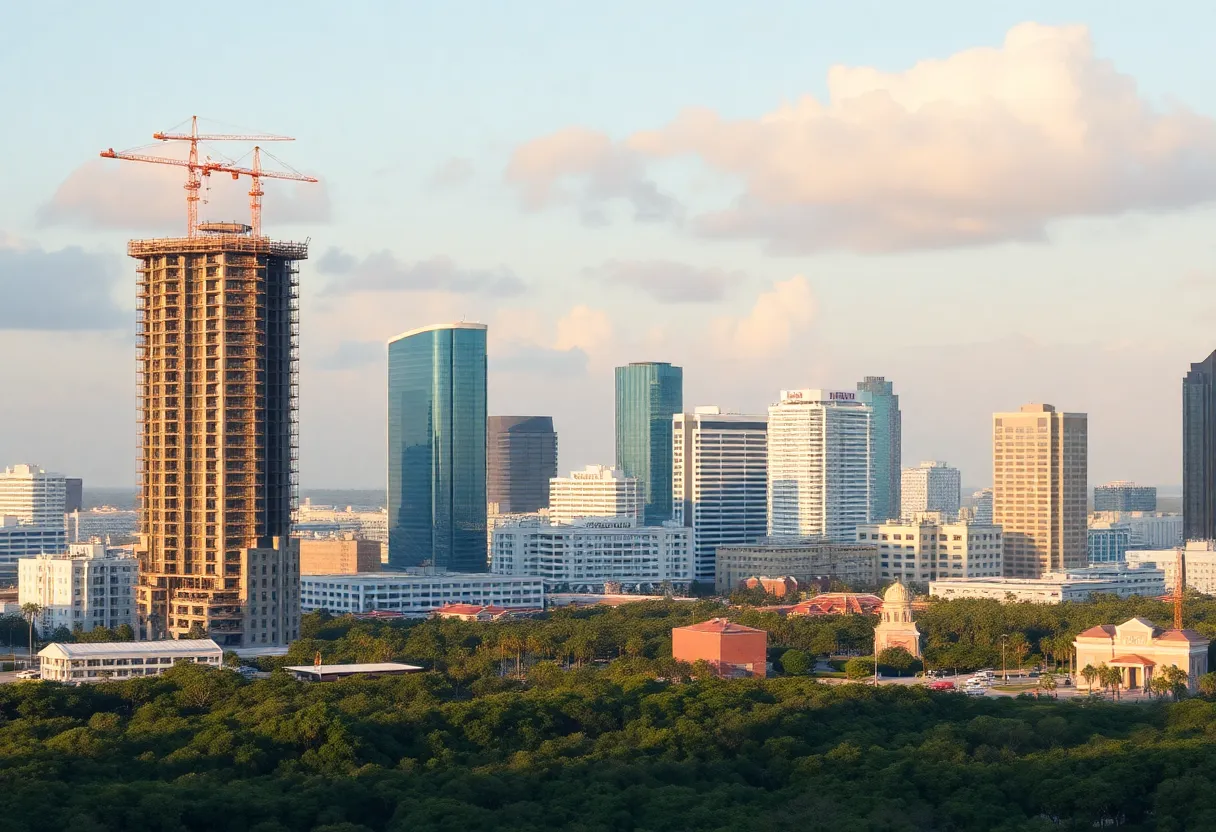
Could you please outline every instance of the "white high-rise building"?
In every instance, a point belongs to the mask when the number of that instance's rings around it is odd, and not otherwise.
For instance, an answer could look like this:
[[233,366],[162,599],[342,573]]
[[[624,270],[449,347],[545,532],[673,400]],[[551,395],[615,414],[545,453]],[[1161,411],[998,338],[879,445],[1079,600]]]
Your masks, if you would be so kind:
[[641,505],[637,478],[628,477],[618,469],[599,465],[591,465],[580,471],[571,472],[570,476],[550,479],[549,519],[555,523],[569,523],[580,517],[627,517],[636,519],[640,517]]
[[583,518],[568,524],[557,524],[535,519],[504,523],[492,530],[491,571],[499,575],[540,577],[544,579],[547,589],[604,592],[606,583],[619,584],[623,589],[642,592],[660,590],[665,583],[677,588],[688,587],[693,576],[692,530],[673,521],[657,526],[638,526],[635,518]]
[[66,535],[62,519],[58,525],[36,525],[19,523],[13,516],[0,516],[0,585],[11,585],[18,580],[18,559],[45,554],[62,554],[66,549]]
[[869,394],[863,392],[816,390],[782,390],[780,402],[769,408],[768,439],[768,535],[776,537],[822,536],[837,543],[855,542],[857,527],[868,522],[871,490],[871,444]]
[[62,627],[88,631],[100,626],[112,629],[124,624],[137,628],[135,589],[138,572],[138,561],[128,553],[120,551],[108,551],[103,543],[72,544],[66,554],[49,554],[19,559],[18,597],[21,604],[35,603],[42,607],[37,626],[47,632]]
[[723,413],[717,406],[697,407],[694,412],[677,414],[673,417],[673,520],[692,529],[696,581],[713,583],[717,548],[722,545],[754,542],[767,534],[767,416]]
[[961,504],[961,476],[959,470],[948,466],[944,461],[922,461],[918,467],[903,469],[901,480],[901,518],[910,519],[923,512],[940,512],[951,517],[957,517]]
[[14,516],[20,524],[63,527],[66,505],[66,478],[60,474],[49,473],[35,465],[19,464],[5,469],[0,475],[0,516]]

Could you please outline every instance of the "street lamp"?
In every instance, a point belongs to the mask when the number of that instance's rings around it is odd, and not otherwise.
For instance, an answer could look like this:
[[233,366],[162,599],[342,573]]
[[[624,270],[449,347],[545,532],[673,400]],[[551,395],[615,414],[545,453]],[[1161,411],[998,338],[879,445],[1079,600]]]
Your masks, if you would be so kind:
[[1002,677],[1003,681],[1007,681],[1006,647],[1009,637],[1008,633],[1001,636],[1002,644]]

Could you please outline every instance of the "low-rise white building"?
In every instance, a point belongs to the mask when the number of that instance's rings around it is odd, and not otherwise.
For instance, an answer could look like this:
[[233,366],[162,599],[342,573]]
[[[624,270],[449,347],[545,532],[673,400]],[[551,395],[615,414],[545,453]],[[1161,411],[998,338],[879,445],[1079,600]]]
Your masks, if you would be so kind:
[[223,651],[212,639],[154,641],[87,643],[53,643],[39,651],[41,679],[71,683],[96,682],[159,675],[178,663],[196,663],[218,668],[222,665]]
[[941,512],[921,512],[907,520],[858,526],[858,541],[876,545],[879,551],[879,577],[883,583],[892,580],[920,583],[947,577],[962,578],[998,577],[1002,575],[1003,558],[1002,530],[1000,526],[977,523],[968,519],[953,521]]
[[301,576],[301,608],[305,613],[323,609],[335,614],[381,612],[392,612],[423,617],[450,603],[462,603],[499,606],[514,609],[541,609],[544,605],[544,582],[536,577],[474,573],[412,574],[405,572],[376,572],[370,573]]
[[673,520],[658,526],[639,526],[633,518],[613,518],[579,518],[568,524],[551,523],[539,520],[523,520],[498,526],[493,531],[491,549],[491,572],[503,575],[524,575],[542,578],[550,589],[578,592],[601,592],[605,583],[618,584],[627,590],[640,592],[656,590],[667,584],[681,588],[688,587],[694,576],[693,530]]
[[42,554],[60,554],[66,551],[66,533],[62,524],[50,525],[38,525],[20,523],[15,516],[0,516],[0,585],[8,585],[16,583],[18,579],[18,563],[21,558],[36,556]]
[[1121,597],[1139,596],[1156,598],[1166,592],[1165,576],[1162,570],[1149,567],[1129,568],[1123,564],[1108,564],[1054,573],[1045,573],[1040,579],[996,577],[969,579],[941,579],[930,582],[929,595],[945,600],[960,598],[983,598],[1001,601],[1055,604],[1068,601],[1085,601],[1095,594],[1111,594]]
[[[1181,549],[1184,565],[1184,571],[1187,587],[1205,594],[1216,595],[1216,541],[1187,541]],[[1174,587],[1179,548],[1128,551],[1125,556],[1129,566],[1152,566],[1163,571],[1166,585],[1170,590]]]
[[137,627],[135,596],[139,562],[124,551],[108,551],[103,543],[71,544],[67,553],[41,555],[19,559],[19,604],[36,603],[42,608],[38,621],[39,628],[46,632],[62,627],[87,631],[98,627],[115,628],[124,624]]
[[641,515],[641,498],[637,478],[627,476],[619,469],[599,465],[591,465],[580,471],[574,471],[567,477],[551,478],[548,518],[555,523],[569,523],[578,518],[587,517],[626,517],[638,519]]

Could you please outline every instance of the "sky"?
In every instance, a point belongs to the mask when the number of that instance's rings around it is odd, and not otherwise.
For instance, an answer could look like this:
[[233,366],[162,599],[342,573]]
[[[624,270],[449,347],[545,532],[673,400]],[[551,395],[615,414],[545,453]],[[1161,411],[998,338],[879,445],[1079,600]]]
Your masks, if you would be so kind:
[[[684,367],[685,403],[760,413],[786,388],[852,388],[864,375],[886,375],[902,398],[904,466],[946,459],[976,488],[991,483],[990,415],[1034,400],[1089,414],[1091,486],[1115,478],[1168,486],[1180,482],[1180,377],[1215,348],[1216,68],[1209,56],[1216,6],[1194,3],[757,2],[479,3],[252,3],[237,14],[126,3],[0,3],[0,369],[0,464],[30,461],[104,487],[135,483],[134,262],[125,257],[125,240],[185,230],[180,169],[99,159],[99,150],[137,148],[196,113],[211,130],[288,134],[298,141],[269,146],[289,167],[320,178],[318,185],[266,182],[265,231],[280,239],[309,240],[311,257],[301,268],[301,483],[306,487],[383,488],[385,478],[385,340],[417,326],[462,319],[488,324],[490,413],[554,416],[563,470],[613,461],[613,366],[631,361],[669,361]],[[205,219],[245,219],[248,184],[211,177]],[[248,144],[215,144],[207,152],[247,160]]]

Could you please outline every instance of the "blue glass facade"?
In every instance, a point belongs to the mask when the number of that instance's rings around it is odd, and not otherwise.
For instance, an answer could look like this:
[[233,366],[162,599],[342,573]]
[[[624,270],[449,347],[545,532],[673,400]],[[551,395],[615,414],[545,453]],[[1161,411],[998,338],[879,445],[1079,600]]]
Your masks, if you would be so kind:
[[871,463],[871,499],[870,522],[883,522],[901,516],[902,436],[902,420],[898,395],[893,393],[893,383],[882,377],[871,376],[858,383],[857,391],[870,393],[872,450]]
[[462,323],[416,330],[388,342],[388,480],[389,566],[393,568],[427,566],[443,571],[480,572],[487,570],[486,484],[486,329],[483,325]]
[[656,525],[672,518],[672,477],[673,459],[672,430],[673,416],[683,410],[682,387],[682,368],[666,363],[646,362],[617,367],[615,372],[616,408],[616,466],[628,476],[637,478],[643,505],[643,524]]
[[1126,553],[1130,547],[1130,539],[1131,533],[1129,527],[1118,526],[1107,528],[1091,528],[1087,529],[1088,559],[1090,564],[1123,562],[1126,558]]

